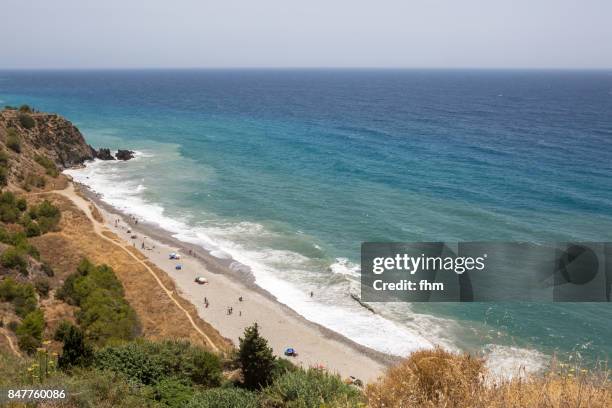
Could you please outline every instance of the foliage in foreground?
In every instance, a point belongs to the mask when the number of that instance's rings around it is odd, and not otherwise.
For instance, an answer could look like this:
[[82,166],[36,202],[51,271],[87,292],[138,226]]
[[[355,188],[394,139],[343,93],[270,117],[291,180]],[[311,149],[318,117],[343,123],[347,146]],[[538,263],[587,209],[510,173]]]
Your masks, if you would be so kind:
[[130,380],[146,385],[156,384],[171,378],[176,379],[187,385],[193,384],[209,388],[219,386],[221,382],[221,365],[218,357],[202,348],[185,341],[173,341],[155,342],[140,340],[117,346],[106,347],[96,353],[94,364],[97,368],[121,373]]
[[560,373],[553,368],[546,376],[531,376],[525,379],[517,378],[502,381],[496,384],[490,384],[484,380],[485,369],[484,360],[474,358],[467,354],[453,354],[438,348],[434,350],[416,352],[396,366],[390,368],[385,375],[376,382],[367,386],[365,394],[369,407],[377,408],[402,407],[406,408],[429,407],[443,407],[452,408],[475,407],[481,408],[508,407],[524,408],[539,407],[559,408],[564,407],[585,407],[602,408],[612,406],[612,390],[607,371],[577,375],[570,372]]
[[333,407],[357,407],[363,403],[361,392],[353,386],[345,384],[339,376],[330,374],[324,370],[312,368],[306,370],[301,369],[289,372],[276,379],[273,384],[263,390],[262,395],[262,407],[312,408],[317,408],[322,406]]
[[228,408],[232,407],[249,408],[260,408],[258,394],[250,391],[238,388],[214,388],[195,395],[184,408]]

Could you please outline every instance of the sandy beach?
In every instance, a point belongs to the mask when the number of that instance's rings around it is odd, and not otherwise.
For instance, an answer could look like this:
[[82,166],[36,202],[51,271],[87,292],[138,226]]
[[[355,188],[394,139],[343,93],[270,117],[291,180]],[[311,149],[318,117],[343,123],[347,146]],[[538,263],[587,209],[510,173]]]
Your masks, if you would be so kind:
[[[248,276],[239,276],[225,265],[209,255],[202,249],[179,242],[153,226],[140,223],[104,203],[85,187],[76,185],[78,189],[95,203],[104,220],[104,225],[98,224],[97,229],[106,229],[116,234],[126,245],[137,249],[150,261],[170,276],[174,281],[181,296],[195,305],[200,317],[218,330],[221,335],[229,339],[236,345],[245,328],[257,321],[261,333],[268,341],[277,356],[281,356],[287,347],[293,347],[299,354],[295,357],[289,357],[293,363],[306,367],[322,366],[345,377],[354,376],[366,382],[376,379],[383,371],[390,357],[359,345],[332,331],[308,321],[284,305],[276,301],[271,295],[255,285]],[[71,187],[61,192],[87,213],[90,204]],[[199,276],[205,277],[209,283],[199,285],[193,281]],[[179,254],[180,260],[169,259],[170,252]],[[175,269],[178,264],[182,269]]]

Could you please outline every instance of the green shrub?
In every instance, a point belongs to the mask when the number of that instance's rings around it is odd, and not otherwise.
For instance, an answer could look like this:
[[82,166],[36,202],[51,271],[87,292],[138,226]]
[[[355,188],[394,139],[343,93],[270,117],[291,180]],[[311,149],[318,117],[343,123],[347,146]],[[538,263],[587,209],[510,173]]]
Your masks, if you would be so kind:
[[0,186],[6,186],[8,182],[9,166],[9,157],[6,152],[2,149],[0,149]]
[[129,340],[135,338],[139,332],[139,327],[136,314],[126,300],[113,294],[109,290],[103,289],[96,289],[80,303],[80,309],[77,313],[77,318],[79,323],[86,331],[88,339],[100,345],[104,344],[110,340]]
[[35,157],[35,161],[42,166],[45,170],[47,175],[51,176],[52,177],[56,177],[59,175],[59,171],[57,167],[53,161],[47,157],[45,156],[40,155],[36,155]]
[[146,385],[156,384],[162,380],[172,378],[177,379],[186,384],[194,384],[205,387],[217,387],[221,381],[221,365],[217,356],[201,348],[184,341],[167,341],[161,342],[137,341],[118,346],[106,347],[95,354],[95,367],[123,373],[127,378]]
[[176,408],[182,408],[194,397],[194,391],[192,387],[179,379],[175,378],[164,378],[157,383],[154,387],[155,399],[167,407]]
[[9,277],[8,277],[1,281],[0,282],[0,300],[8,302],[11,302],[15,309],[15,313],[20,316],[23,317],[36,309],[37,305],[36,291],[32,285],[28,283],[20,283]]
[[8,128],[7,131],[6,146],[12,150],[17,153],[21,153],[21,148],[20,139],[18,134],[15,128]]
[[40,255],[37,249],[27,240],[27,236],[25,232],[17,232],[11,235],[11,242],[19,252],[29,255],[38,260],[40,260]]
[[260,406],[258,402],[258,394],[239,388],[215,388],[196,394],[189,403],[185,405],[185,408],[232,408],[236,407],[245,408],[257,408]]
[[31,207],[28,214],[31,219],[36,220],[42,234],[55,230],[56,230],[61,218],[61,211],[50,202],[48,200],[44,200],[39,204]]
[[121,340],[131,340],[139,333],[139,326],[136,314],[124,297],[124,292],[121,283],[116,277],[112,269],[106,265],[96,266],[85,260],[79,266],[76,273],[72,274],[65,280],[64,284],[57,293],[58,298],[80,307],[77,313],[77,319],[85,331],[88,339],[100,345],[107,343],[110,339]]
[[66,320],[62,320],[58,325],[54,333],[53,338],[54,340],[58,341],[63,342],[65,337],[67,334],[69,330],[73,326],[70,322]]
[[26,113],[31,113],[32,111],[32,110],[29,105],[25,104],[24,104],[19,107],[19,112]]
[[45,177],[34,173],[28,173],[23,180],[22,184],[23,190],[30,191],[32,187],[39,188],[44,188],[46,185],[46,181]]
[[28,221],[24,226],[27,237],[33,237],[40,236],[41,234],[41,229],[36,221]]
[[45,298],[47,297],[50,290],[50,285],[48,280],[44,278],[38,278],[34,281],[34,285],[37,292],[38,292],[41,297]]
[[86,368],[75,367],[70,370],[70,376],[60,373],[58,385],[79,392],[70,392],[67,402],[63,402],[58,406],[90,408],[96,407],[105,408],[119,407],[124,408],[135,408],[162,407],[154,401],[150,387],[138,386],[128,382],[122,375],[117,373]]
[[7,223],[15,223],[19,219],[21,214],[20,207],[20,200],[17,200],[14,194],[8,191],[0,193],[0,221]]
[[9,157],[5,150],[0,148],[0,166],[3,167],[8,167],[9,163]]
[[323,370],[311,368],[307,370],[302,369],[289,372],[275,380],[273,384],[262,391],[263,406],[295,408],[318,408],[322,406],[333,406],[352,407],[359,406],[362,402],[361,393],[355,388],[342,382],[341,378],[337,375],[330,374]]
[[274,372],[275,360],[272,349],[268,345],[267,340],[259,335],[258,326],[256,322],[255,324],[245,329],[244,338],[239,338],[239,347],[238,356],[244,380],[245,387],[249,389],[258,389],[267,385],[272,381]]
[[8,247],[0,256],[0,264],[5,267],[11,269],[15,269],[21,272],[22,274],[27,275],[28,271],[27,270],[28,263],[24,253],[15,247]]
[[18,210],[22,212],[24,212],[27,208],[27,202],[24,198],[20,198],[16,200],[15,204]]
[[8,170],[6,167],[0,166],[0,186],[6,186],[8,183]]
[[21,126],[26,129],[31,129],[35,127],[36,123],[34,119],[30,114],[23,112],[22,112],[18,114],[18,119]]
[[62,353],[58,360],[59,367],[63,369],[68,369],[76,366],[83,367],[91,365],[93,358],[93,350],[85,341],[83,332],[78,328],[72,325],[70,325],[63,334],[62,337],[63,344]]
[[32,354],[42,343],[42,337],[45,325],[43,312],[39,309],[36,309],[25,316],[22,322],[19,326],[16,331],[19,347],[28,354]]

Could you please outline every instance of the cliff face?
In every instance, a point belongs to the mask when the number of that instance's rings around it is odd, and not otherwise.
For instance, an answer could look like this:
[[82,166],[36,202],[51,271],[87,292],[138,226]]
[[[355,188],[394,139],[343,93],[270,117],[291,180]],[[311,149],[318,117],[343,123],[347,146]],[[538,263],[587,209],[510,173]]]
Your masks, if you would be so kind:
[[79,165],[94,158],[94,151],[86,142],[79,130],[69,121],[58,115],[32,111],[25,107],[19,110],[13,109],[5,109],[0,112],[0,187],[7,186],[13,189],[21,189],[25,190],[54,188],[64,178],[57,176],[62,169]]
[[[79,130],[69,121],[59,115],[36,112],[29,113],[6,109],[0,112],[0,132],[5,133],[3,140],[6,141],[6,129],[11,128],[16,130],[21,140],[22,152],[26,154],[31,153],[44,154],[55,162],[58,167],[65,168],[82,164],[84,161],[94,159],[93,149],[86,142]],[[30,128],[24,125],[23,120],[19,115],[27,115],[33,119],[35,125]]]

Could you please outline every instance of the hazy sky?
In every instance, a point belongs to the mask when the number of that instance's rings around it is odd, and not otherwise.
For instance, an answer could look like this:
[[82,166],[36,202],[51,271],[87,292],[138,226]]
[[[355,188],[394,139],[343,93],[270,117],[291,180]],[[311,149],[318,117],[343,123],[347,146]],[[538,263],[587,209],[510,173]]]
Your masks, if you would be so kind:
[[0,0],[0,68],[92,68],[115,67],[403,67],[612,68],[612,0],[245,0]]

